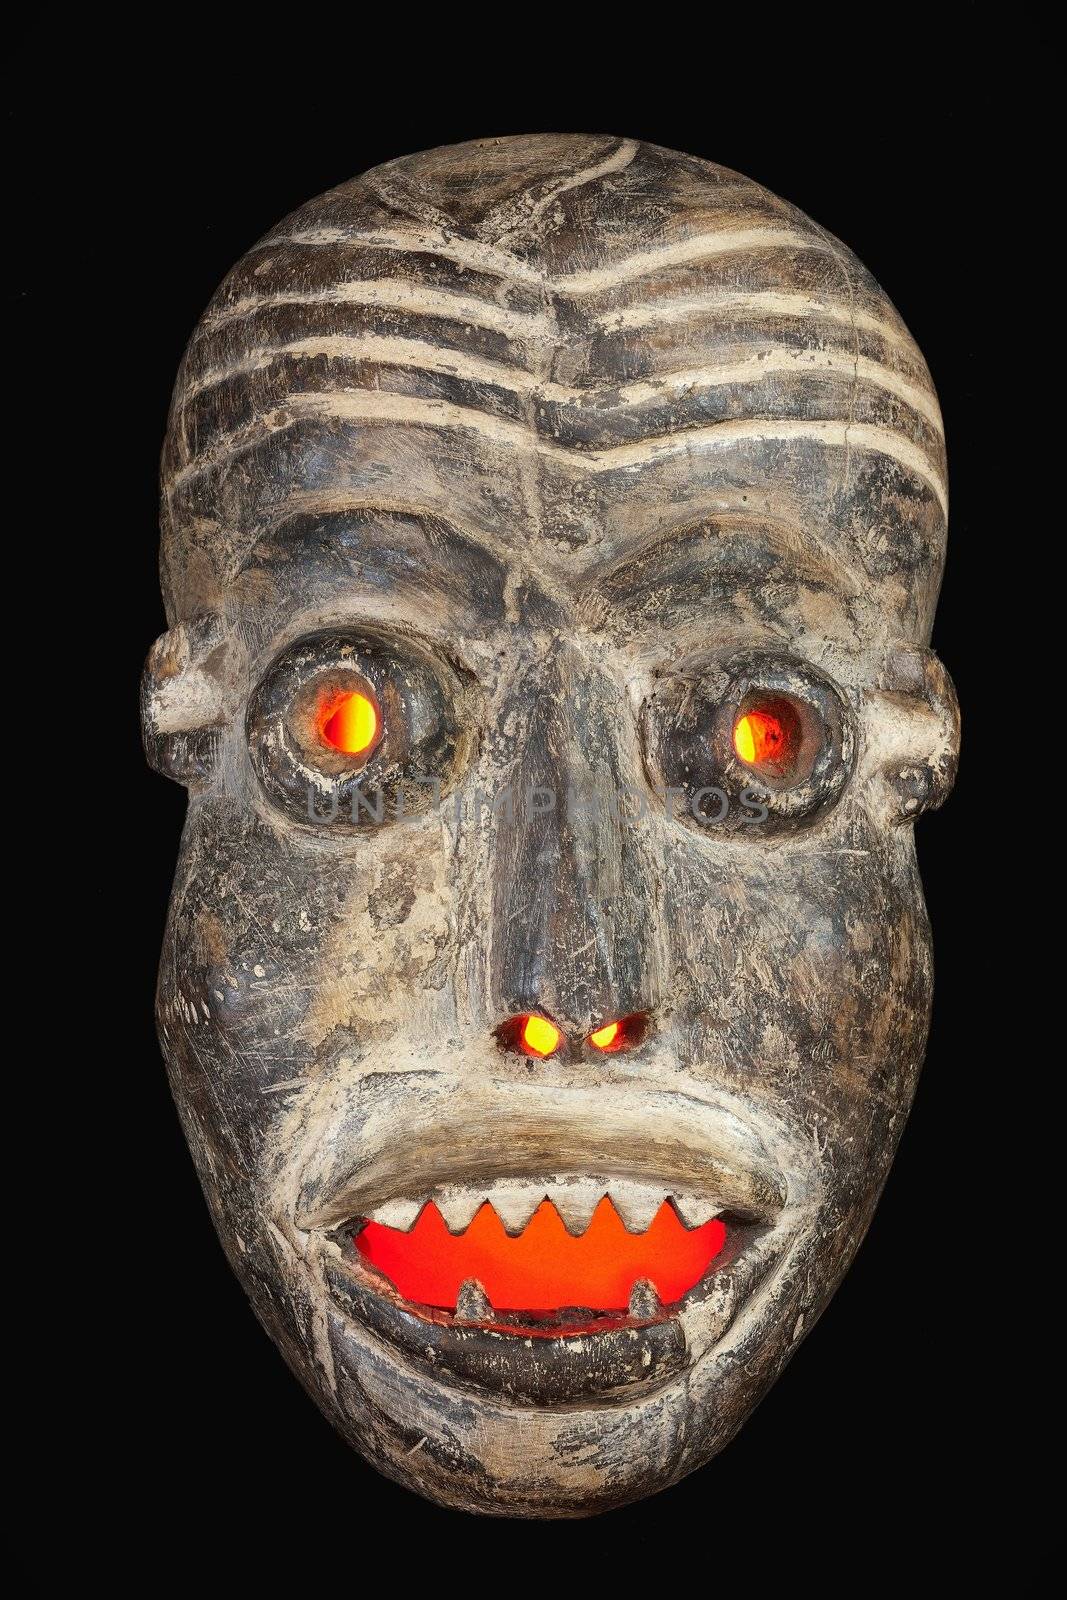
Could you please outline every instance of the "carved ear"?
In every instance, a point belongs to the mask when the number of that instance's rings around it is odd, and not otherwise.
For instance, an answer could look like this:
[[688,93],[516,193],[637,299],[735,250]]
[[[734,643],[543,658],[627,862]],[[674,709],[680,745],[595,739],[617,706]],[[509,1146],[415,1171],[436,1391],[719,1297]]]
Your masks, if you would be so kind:
[[141,683],[141,715],[144,746],[149,763],[156,771],[192,787],[207,780],[215,769],[229,707],[233,700],[234,676],[232,654],[227,641],[221,616],[207,613],[180,624],[160,637],[150,649]]
[[887,649],[879,682],[866,696],[862,769],[870,780],[874,804],[885,822],[900,824],[913,821],[920,813],[941,806],[954,784],[958,764],[960,737],[959,709],[954,687],[944,666],[930,649],[901,643]]

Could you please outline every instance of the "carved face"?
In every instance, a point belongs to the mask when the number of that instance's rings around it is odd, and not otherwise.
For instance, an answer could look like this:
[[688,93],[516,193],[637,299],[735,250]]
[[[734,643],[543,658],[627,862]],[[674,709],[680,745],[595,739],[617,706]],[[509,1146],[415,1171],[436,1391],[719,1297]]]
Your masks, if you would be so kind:
[[158,1020],[175,1096],[209,1204],[233,1267],[296,1374],[345,1436],[389,1476],[446,1505],[504,1515],[575,1515],[645,1496],[707,1461],[736,1431],[825,1306],[867,1227],[912,1099],[931,1002],[929,940],[909,823],[948,792],[958,736],[952,686],[927,647],[943,555],[947,488],[938,404],[924,362],[883,293],[844,247],[792,208],[731,171],[628,140],[544,136],[447,148],[387,165],[307,205],[238,264],[195,331],[178,379],[164,460],[164,585],[171,628],[150,655],[143,702],[150,755],[191,792],[161,971]]

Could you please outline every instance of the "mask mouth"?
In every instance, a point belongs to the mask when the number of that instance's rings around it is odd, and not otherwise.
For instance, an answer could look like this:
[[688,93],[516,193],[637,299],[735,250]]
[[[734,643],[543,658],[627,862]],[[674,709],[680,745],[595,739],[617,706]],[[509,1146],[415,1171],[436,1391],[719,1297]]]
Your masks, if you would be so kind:
[[322,1085],[321,1103],[302,1101],[274,1193],[278,1234],[291,1239],[323,1305],[315,1336],[328,1372],[382,1372],[400,1363],[410,1383],[428,1395],[474,1389],[501,1405],[615,1404],[683,1377],[719,1345],[739,1315],[765,1316],[774,1298],[756,1290],[789,1267],[795,1247],[810,1230],[822,1190],[806,1144],[760,1109],[685,1081],[653,1092],[626,1079],[593,1085],[528,1083],[397,1061],[386,1068],[369,1059],[360,1077]]
[[431,1370],[435,1382],[489,1389],[505,1401],[543,1406],[632,1396],[684,1372],[706,1341],[722,1334],[793,1235],[777,1213],[643,1179],[566,1174],[546,1178],[510,1177],[482,1183],[443,1185],[418,1198],[395,1197],[331,1230],[323,1262],[326,1286],[342,1329],[368,1331]]
[[723,1253],[728,1232],[722,1205],[709,1197],[668,1194],[661,1186],[591,1177],[557,1177],[543,1184],[519,1179],[494,1183],[485,1194],[479,1187],[451,1187],[423,1201],[394,1200],[358,1222],[350,1240],[362,1262],[385,1277],[407,1302],[447,1312],[465,1323],[499,1328],[502,1333],[536,1335],[557,1329],[562,1317],[590,1329],[611,1316],[653,1320],[697,1285]]

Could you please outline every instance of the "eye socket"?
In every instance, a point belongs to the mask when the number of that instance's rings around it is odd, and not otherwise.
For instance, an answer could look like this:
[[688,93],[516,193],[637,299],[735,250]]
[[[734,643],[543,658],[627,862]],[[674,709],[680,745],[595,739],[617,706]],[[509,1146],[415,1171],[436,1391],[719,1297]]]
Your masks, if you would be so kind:
[[747,651],[725,658],[707,656],[688,659],[663,673],[641,714],[646,765],[654,785],[672,793],[672,814],[683,824],[713,832],[768,836],[809,823],[829,809],[839,797],[851,772],[856,748],[852,712],[837,685],[811,665],[776,653]]
[[412,641],[388,639],[369,632],[323,632],[302,639],[274,658],[250,698],[245,722],[252,765],[266,796],[294,822],[321,830],[366,828],[421,814],[437,803],[454,781],[471,750],[468,729],[476,723],[465,702],[473,690],[457,669]]
[[381,720],[377,706],[369,694],[356,690],[349,690],[322,697],[318,714],[318,724],[321,737],[326,744],[348,755],[368,755],[381,738]]

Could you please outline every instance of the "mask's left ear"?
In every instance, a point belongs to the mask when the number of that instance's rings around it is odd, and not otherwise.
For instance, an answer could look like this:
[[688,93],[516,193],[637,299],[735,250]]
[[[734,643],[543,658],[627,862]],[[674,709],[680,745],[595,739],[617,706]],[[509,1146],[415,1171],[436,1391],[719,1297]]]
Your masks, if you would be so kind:
[[234,698],[234,663],[221,616],[210,612],[179,624],[156,640],[149,653],[141,681],[141,715],[144,746],[149,764],[158,772],[192,788],[209,780],[217,763],[223,733]]
[[868,779],[872,806],[884,822],[898,825],[914,821],[921,813],[941,805],[952,789],[958,765],[960,741],[960,719],[957,697],[949,674],[933,650],[901,643],[887,649],[877,685],[866,693],[861,765]]

